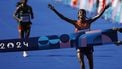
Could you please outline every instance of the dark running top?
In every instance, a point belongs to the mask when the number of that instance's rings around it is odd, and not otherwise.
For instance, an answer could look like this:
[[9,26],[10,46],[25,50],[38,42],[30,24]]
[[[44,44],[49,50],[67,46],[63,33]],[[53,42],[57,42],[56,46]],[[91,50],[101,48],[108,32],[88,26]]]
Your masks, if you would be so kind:
[[31,21],[30,19],[33,18],[33,12],[31,6],[28,5],[24,6],[22,6],[19,2],[19,4],[15,11],[14,16],[15,16],[20,19],[21,19],[20,23],[23,22],[23,23],[27,23]]

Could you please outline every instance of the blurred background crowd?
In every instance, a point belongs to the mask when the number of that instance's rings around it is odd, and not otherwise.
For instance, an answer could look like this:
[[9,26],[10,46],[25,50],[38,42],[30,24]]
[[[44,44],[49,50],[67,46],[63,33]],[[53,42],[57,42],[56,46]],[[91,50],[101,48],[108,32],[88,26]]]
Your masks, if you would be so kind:
[[103,16],[104,19],[107,20],[111,20],[111,22],[118,23],[122,23],[122,0],[55,0],[53,1],[64,3],[62,4],[68,5],[74,8],[80,9],[84,9],[92,14],[94,12],[99,13],[103,8],[104,10],[104,8],[108,3],[112,3],[112,6],[107,10]]

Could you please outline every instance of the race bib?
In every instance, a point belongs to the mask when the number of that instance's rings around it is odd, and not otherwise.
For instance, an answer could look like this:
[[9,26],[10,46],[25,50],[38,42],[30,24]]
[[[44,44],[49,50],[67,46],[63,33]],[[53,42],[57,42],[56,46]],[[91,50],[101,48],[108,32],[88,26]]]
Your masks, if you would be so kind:
[[23,22],[29,22],[30,20],[30,16],[28,15],[25,15],[21,16],[22,23]]

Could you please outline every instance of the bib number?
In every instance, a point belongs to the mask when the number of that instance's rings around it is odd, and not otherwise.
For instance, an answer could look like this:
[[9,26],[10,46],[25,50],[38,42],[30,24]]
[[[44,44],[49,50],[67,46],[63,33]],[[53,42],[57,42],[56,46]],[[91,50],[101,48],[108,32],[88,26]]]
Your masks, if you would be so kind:
[[28,16],[24,16],[22,17],[21,18],[22,22],[29,22],[30,21],[30,17]]
[[23,14],[21,17],[22,22],[29,22],[30,21],[30,17],[29,14]]

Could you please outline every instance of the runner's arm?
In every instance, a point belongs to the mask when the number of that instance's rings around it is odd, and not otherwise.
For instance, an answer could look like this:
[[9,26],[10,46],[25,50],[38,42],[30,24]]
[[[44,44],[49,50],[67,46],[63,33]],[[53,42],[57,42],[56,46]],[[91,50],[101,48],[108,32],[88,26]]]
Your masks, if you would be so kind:
[[50,4],[48,4],[48,7],[53,11],[62,19],[74,25],[76,21],[77,20],[73,20],[68,18],[64,16],[60,13]]
[[34,18],[33,11],[32,7],[30,7],[31,17],[32,20]]
[[95,21],[102,16],[102,15],[105,11],[107,9],[111,6],[111,3],[109,3],[103,10],[100,14],[99,12],[98,15],[97,15],[91,19],[90,20],[91,23]]
[[13,15],[13,16],[16,20],[20,22],[21,20],[22,19],[18,18],[18,14],[19,10],[20,7],[17,7]]

